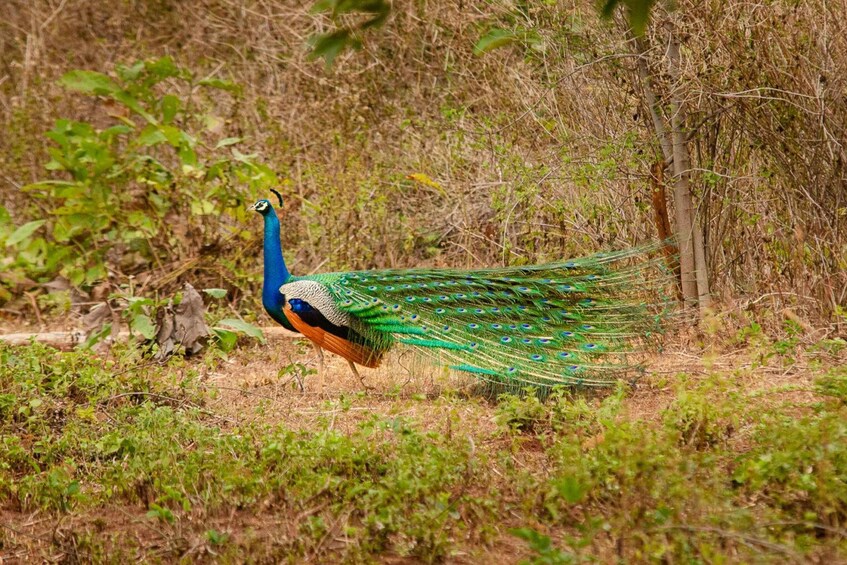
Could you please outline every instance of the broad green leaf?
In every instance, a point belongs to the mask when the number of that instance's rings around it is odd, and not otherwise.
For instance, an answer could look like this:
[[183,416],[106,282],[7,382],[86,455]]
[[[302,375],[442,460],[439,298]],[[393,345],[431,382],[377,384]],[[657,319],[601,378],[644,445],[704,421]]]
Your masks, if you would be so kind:
[[238,336],[235,332],[225,329],[216,327],[211,329],[216,338],[219,348],[226,353],[232,351],[235,347],[237,342]]
[[172,122],[180,108],[180,102],[179,98],[173,95],[165,95],[161,100],[162,119],[163,123],[168,124]]
[[109,139],[115,136],[120,135],[131,133],[134,129],[128,125],[116,125],[106,129],[101,132],[101,138]]
[[158,231],[156,223],[147,213],[139,211],[132,211],[127,217],[127,225],[137,228],[147,237],[152,237],[156,235]]
[[511,44],[518,40],[519,36],[513,31],[499,28],[493,28],[480,38],[474,47],[474,54],[480,55],[497,48]]
[[132,312],[142,313],[142,308],[146,306],[153,306],[155,303],[153,299],[148,297],[138,296],[131,296],[126,298],[128,305],[128,309]]
[[170,56],[165,56],[157,59],[145,61],[144,65],[147,72],[154,80],[154,84],[168,78],[180,76],[181,71]]
[[98,263],[87,269],[85,273],[85,281],[91,283],[105,279],[107,276],[107,272],[105,267],[102,263]]
[[182,140],[183,144],[189,147],[195,147],[197,142],[196,138],[185,131],[180,130],[180,139]]
[[144,61],[138,61],[130,66],[120,65],[122,64],[116,65],[116,71],[119,77],[124,81],[134,81],[139,77],[142,70],[144,70]]
[[9,247],[14,246],[27,239],[38,229],[46,223],[46,220],[35,220],[37,221],[32,221],[25,224],[16,229],[9,237],[6,241],[6,246]]
[[200,173],[192,176],[199,178],[202,178],[205,174],[202,168],[198,167],[198,159],[196,153],[192,147],[184,145],[179,147],[178,154],[183,166],[183,170],[186,167],[190,167]]
[[120,91],[120,87],[109,77],[96,71],[74,70],[63,75],[59,82],[67,88],[89,94],[114,94]]
[[308,41],[312,46],[312,50],[309,55],[309,59],[323,58],[328,68],[332,65],[336,57],[346,48],[350,47],[355,49],[360,47],[361,43],[356,39],[352,37],[350,30],[346,29],[341,29],[334,32],[312,36]]
[[138,314],[133,317],[131,324],[131,329],[141,335],[148,340],[152,340],[156,334],[156,327],[149,316],[142,314]]
[[158,124],[158,121],[143,108],[138,100],[125,91],[120,91],[112,93],[112,98],[138,114],[150,124]]
[[219,299],[224,298],[228,292],[224,289],[218,288],[209,288],[207,289],[203,289],[203,292],[214,298]]
[[144,146],[153,146],[168,141],[166,136],[159,128],[154,125],[148,125],[136,139],[137,142]]
[[159,127],[160,130],[166,138],[169,144],[175,147],[178,147],[184,144],[183,133],[179,128],[169,125],[163,125]]
[[555,480],[553,484],[558,494],[569,504],[575,504],[581,502],[589,488],[575,477],[567,476],[562,478]]
[[251,337],[258,339],[263,343],[265,343],[265,339],[261,329],[251,324],[238,319],[225,319],[218,322],[218,325],[226,328],[230,328],[238,332],[243,333]]

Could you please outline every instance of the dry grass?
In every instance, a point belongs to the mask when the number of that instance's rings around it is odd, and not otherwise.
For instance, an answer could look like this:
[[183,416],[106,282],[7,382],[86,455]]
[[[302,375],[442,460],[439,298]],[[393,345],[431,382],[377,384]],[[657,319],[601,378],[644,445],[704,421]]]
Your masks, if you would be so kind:
[[[618,22],[600,23],[591,1],[522,9],[507,3],[471,7],[448,1],[415,6],[398,4],[389,25],[368,37],[363,51],[344,54],[332,70],[307,59],[306,38],[328,28],[329,21],[296,2],[206,0],[192,5],[164,0],[137,0],[131,10],[93,7],[83,0],[26,2],[15,0],[1,8],[0,121],[10,134],[0,141],[0,190],[16,223],[37,215],[38,207],[16,188],[44,176],[45,146],[39,136],[57,116],[104,121],[102,108],[62,92],[54,81],[69,68],[109,70],[116,62],[168,54],[201,76],[233,79],[244,86],[241,98],[211,100],[216,112],[227,120],[227,134],[248,136],[248,143],[289,180],[285,241],[297,272],[426,264],[470,266],[543,261],[641,241],[653,235],[647,171],[658,157],[631,55]],[[675,19],[686,38],[682,84],[670,84],[665,73],[662,28],[670,16],[657,12],[649,56],[660,96],[680,90],[691,115],[693,179],[702,202],[715,293],[727,301],[776,291],[776,300],[817,321],[846,302],[843,136],[847,117],[837,100],[845,81],[836,70],[845,65],[844,2],[805,1],[796,4],[682,3]],[[489,27],[525,29],[539,36],[543,50],[501,49],[483,57],[473,55],[473,42]],[[405,178],[416,171],[425,173],[443,186],[443,193]]]

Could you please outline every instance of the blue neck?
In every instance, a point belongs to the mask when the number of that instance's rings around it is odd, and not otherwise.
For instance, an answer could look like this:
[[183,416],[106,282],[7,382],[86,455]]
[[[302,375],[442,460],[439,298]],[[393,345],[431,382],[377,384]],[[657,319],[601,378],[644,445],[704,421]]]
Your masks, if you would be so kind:
[[279,291],[279,287],[288,281],[291,276],[287,268],[282,252],[280,237],[280,221],[275,211],[272,207],[264,217],[264,241],[263,245],[264,259],[264,273],[262,295],[262,303],[269,315],[288,329],[293,329],[283,313],[283,298]]

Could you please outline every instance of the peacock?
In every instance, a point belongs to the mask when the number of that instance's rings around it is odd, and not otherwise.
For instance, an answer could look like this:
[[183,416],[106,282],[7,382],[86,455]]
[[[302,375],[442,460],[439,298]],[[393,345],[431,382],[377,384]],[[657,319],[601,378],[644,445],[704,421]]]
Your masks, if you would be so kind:
[[[396,269],[327,273],[292,277],[285,263],[280,240],[280,220],[269,199],[260,199],[250,207],[264,217],[264,276],[261,302],[273,320],[311,340],[318,355],[320,392],[324,390],[324,349],[345,358],[355,375],[362,381],[356,366],[376,368],[392,348],[401,344],[437,356],[451,368],[491,382],[546,388],[556,385],[607,386],[636,368],[630,355],[658,337],[670,310],[670,301],[661,296],[667,281],[660,258],[644,259],[661,245],[651,245],[548,264],[472,270],[442,269]],[[282,195],[274,191],[282,208]]]

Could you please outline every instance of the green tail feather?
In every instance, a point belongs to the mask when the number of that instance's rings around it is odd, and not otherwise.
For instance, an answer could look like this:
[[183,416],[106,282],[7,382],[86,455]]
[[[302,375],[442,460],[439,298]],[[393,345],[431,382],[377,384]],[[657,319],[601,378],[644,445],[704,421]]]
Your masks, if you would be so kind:
[[672,277],[663,266],[662,257],[649,258],[662,244],[655,245],[581,258],[553,264],[470,271],[448,269],[428,270],[391,270],[325,274],[305,277],[325,283],[338,308],[350,314],[355,331],[380,349],[388,349],[396,342],[439,356],[453,368],[485,380],[546,387],[558,384],[596,386],[610,385],[636,367],[631,355],[652,343],[671,313]]

